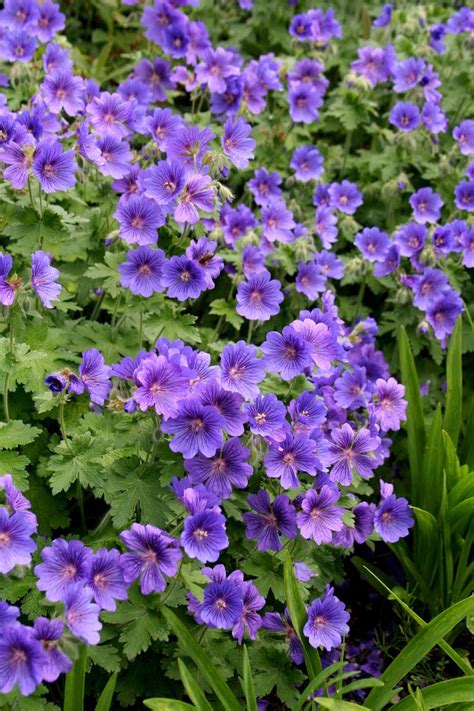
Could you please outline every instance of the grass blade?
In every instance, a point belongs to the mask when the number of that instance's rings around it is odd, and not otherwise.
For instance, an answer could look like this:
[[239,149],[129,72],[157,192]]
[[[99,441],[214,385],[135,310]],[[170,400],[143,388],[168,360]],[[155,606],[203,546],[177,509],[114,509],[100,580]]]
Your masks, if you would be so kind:
[[444,429],[449,435],[455,448],[457,446],[462,420],[462,318],[459,317],[450,338],[447,356],[447,385],[446,404],[444,422]]
[[438,403],[428,435],[423,461],[422,474],[422,478],[420,482],[420,508],[424,509],[435,515],[438,513],[441,501],[442,491],[442,470],[443,454],[442,431],[442,420],[441,405]]
[[200,711],[212,711],[212,708],[205,697],[199,685],[185,664],[181,659],[178,659],[178,664],[180,676],[184,687],[189,698],[197,709]]
[[437,521],[433,515],[427,511],[416,507],[412,507],[415,515],[416,527],[414,535],[414,562],[415,568],[419,571],[421,576],[427,581],[433,580],[437,570],[439,559],[441,553],[439,543],[439,531]]
[[247,707],[247,711],[258,711],[255,692],[253,682],[250,663],[247,648],[244,644],[243,651],[243,678],[242,685],[246,700]]
[[79,648],[79,655],[74,664],[73,668],[66,674],[64,700],[63,711],[83,711],[84,707],[85,677],[86,672],[87,650],[86,645],[81,644]]
[[365,709],[370,711],[370,707],[365,706],[363,707],[358,704],[350,702],[343,701],[339,699],[333,698],[318,698],[317,703],[322,707],[330,710],[331,711],[355,711]]
[[362,689],[383,686],[383,682],[376,678],[363,678],[354,681],[347,685],[342,688],[342,689],[335,695],[337,699],[354,691]]
[[[424,688],[421,692],[423,699],[427,709],[434,709],[454,703],[463,703],[474,702],[474,677],[461,677],[456,679],[452,679],[434,684]],[[418,711],[415,699],[409,698],[405,698],[394,706],[391,707],[392,711]]]
[[405,329],[401,327],[399,335],[399,351],[402,381],[405,386],[405,394],[408,402],[406,430],[408,435],[408,451],[410,467],[411,493],[411,504],[420,505],[419,485],[422,468],[422,456],[425,445],[425,431],[423,410],[419,387],[419,383],[414,359]]
[[303,633],[303,628],[307,619],[307,612],[299,590],[298,584],[295,577],[293,563],[287,550],[284,562],[284,582],[287,604],[292,624],[299,639],[302,645],[308,676],[312,678],[322,671],[319,655],[316,649],[310,646],[306,638]]
[[175,699],[159,698],[153,698],[142,701],[145,707],[154,711],[195,711],[195,706],[189,704]]
[[201,647],[198,645],[185,625],[170,609],[163,606],[161,609],[162,614],[182,644],[187,653],[191,657],[209,686],[213,689],[217,697],[226,711],[241,711],[241,705],[227,684],[222,678],[209,660],[203,653]]
[[[470,667],[469,663],[465,660],[443,639],[439,641],[438,646],[444,651],[446,655],[450,657],[455,664],[466,674],[474,676],[474,670]],[[415,612],[392,590],[386,586],[385,586],[383,582],[379,580],[379,582],[386,590],[400,605],[407,613],[410,616],[418,623],[420,627],[426,627],[428,624]],[[369,569],[368,568],[369,575],[374,575]]]
[[95,711],[110,711],[111,707],[117,679],[117,672],[110,677],[101,694],[95,707]]
[[347,662],[336,662],[325,668],[310,681],[295,703],[291,708],[291,711],[299,711],[304,705],[310,694],[319,689],[326,680],[334,673],[344,668]]
[[375,711],[380,711],[392,698],[394,688],[398,682],[406,676],[422,658],[465,618],[474,612],[474,598],[468,598],[453,605],[441,613],[419,631],[398,655],[382,674],[381,679],[384,683],[383,688],[374,688],[369,694],[366,701],[366,707],[371,708]]

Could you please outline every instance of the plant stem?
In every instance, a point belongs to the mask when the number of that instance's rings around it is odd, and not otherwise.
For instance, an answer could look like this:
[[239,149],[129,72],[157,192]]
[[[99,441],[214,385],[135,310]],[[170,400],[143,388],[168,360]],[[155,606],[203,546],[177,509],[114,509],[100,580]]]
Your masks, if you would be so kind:
[[343,159],[340,173],[340,177],[343,176],[345,170],[347,158],[350,151],[351,144],[352,138],[352,131],[348,131],[346,135],[346,138],[344,148]]
[[247,344],[250,344],[252,336],[254,324],[253,320],[249,320],[249,324],[247,340]]
[[62,438],[69,452],[73,454],[69,441],[65,425],[64,414],[64,398],[60,395],[59,408],[59,420]]
[[5,420],[7,423],[10,421],[9,410],[9,403],[8,399],[9,395],[9,388],[8,390],[10,373],[7,372],[5,377],[3,393],[3,407]]
[[102,291],[102,292],[95,305],[91,316],[91,320],[93,321],[97,318],[99,313],[101,309],[102,304],[105,297],[105,291]]
[[36,213],[36,208],[33,197],[31,186],[31,180],[29,176],[28,179],[27,183],[29,196],[32,208]]

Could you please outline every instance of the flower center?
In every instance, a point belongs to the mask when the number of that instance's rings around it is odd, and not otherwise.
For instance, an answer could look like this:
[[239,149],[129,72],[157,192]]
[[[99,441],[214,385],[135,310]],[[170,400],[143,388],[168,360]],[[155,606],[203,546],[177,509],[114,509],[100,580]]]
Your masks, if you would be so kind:
[[203,529],[196,529],[193,534],[196,539],[200,541],[205,540],[208,536],[208,531],[207,531]]
[[217,599],[215,603],[216,608],[219,610],[224,610],[227,608],[227,604],[225,600],[223,599]]
[[76,566],[72,564],[67,564],[63,569],[61,575],[64,578],[70,580],[74,579],[77,573],[77,568]]
[[11,649],[11,661],[15,664],[22,664],[26,662],[27,660],[27,655],[24,649],[14,647],[14,648]]
[[0,546],[7,545],[10,541],[10,535],[6,532],[1,532],[0,535]]
[[192,432],[197,433],[202,429],[204,425],[204,421],[200,418],[195,418],[197,419],[192,420],[190,427],[191,427]]

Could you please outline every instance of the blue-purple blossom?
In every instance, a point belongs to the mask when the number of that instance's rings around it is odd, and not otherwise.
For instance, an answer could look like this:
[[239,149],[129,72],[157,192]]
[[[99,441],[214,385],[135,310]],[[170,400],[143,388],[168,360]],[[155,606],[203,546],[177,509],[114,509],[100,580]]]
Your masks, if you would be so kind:
[[255,398],[260,392],[258,385],[263,379],[265,375],[265,371],[263,363],[261,359],[257,358],[257,348],[253,345],[248,345],[243,341],[239,341],[235,344],[229,343],[224,348],[221,355],[221,366],[220,381],[224,389],[229,391],[238,393],[245,398],[250,399]]
[[13,624],[4,628],[0,640],[0,692],[7,694],[17,685],[22,695],[27,696],[33,693],[42,680],[44,667],[47,662],[47,658],[41,644],[31,633],[32,629],[20,624]]
[[134,294],[149,298],[153,293],[164,291],[164,286],[162,282],[163,267],[165,263],[165,257],[164,252],[160,249],[154,249],[147,245],[142,245],[135,249],[128,252],[126,256],[126,261],[119,265],[118,270],[120,274],[120,281],[121,285],[129,289]]
[[243,520],[246,526],[246,536],[257,541],[257,548],[262,551],[271,550],[278,551],[283,547],[279,536],[283,535],[289,538],[294,538],[297,532],[296,523],[296,511],[286,494],[279,494],[271,503],[269,493],[265,489],[260,489],[257,494],[251,494],[246,501],[254,511],[243,513]]
[[250,320],[256,320],[265,321],[280,311],[279,305],[283,300],[283,295],[281,291],[281,283],[277,280],[271,279],[270,273],[266,270],[262,270],[255,274],[252,274],[247,281],[240,283],[237,290],[237,313]]
[[85,585],[89,574],[92,552],[79,540],[66,541],[62,539],[55,539],[52,544],[41,551],[41,557],[43,562],[35,567],[35,573],[38,578],[37,587],[45,593],[47,599],[51,601],[63,600],[66,592],[70,586],[78,583]]
[[257,142],[250,136],[251,130],[251,126],[245,122],[243,118],[240,117],[236,119],[229,118],[224,125],[224,134],[221,139],[221,143],[224,153],[237,168],[242,169],[247,168],[250,160],[254,157],[254,150]]
[[308,618],[303,629],[303,633],[308,639],[312,647],[322,647],[328,651],[341,644],[343,636],[347,635],[349,631],[348,623],[350,616],[343,604],[334,594],[333,588],[328,586],[323,597],[315,600],[311,604],[308,610]]
[[393,485],[380,481],[382,499],[379,505],[376,507],[374,515],[374,528],[384,541],[391,543],[397,542],[399,539],[408,535],[409,529],[414,523],[413,516],[407,501],[404,497],[396,497],[393,493]]
[[130,551],[122,555],[120,561],[125,581],[131,583],[140,577],[140,587],[142,594],[147,595],[153,592],[161,592],[165,590],[166,584],[165,576],[172,577],[176,575],[182,555],[177,540],[158,528],[150,524],[144,525],[133,523],[131,529],[121,533],[120,537]]
[[51,266],[51,260],[50,256],[40,249],[32,254],[32,274],[31,281],[33,288],[43,304],[48,309],[53,308],[51,301],[57,301],[62,288],[61,285],[56,283],[56,280],[59,276],[59,270]]
[[215,562],[219,557],[221,550],[228,547],[229,543],[225,529],[225,517],[219,512],[212,510],[200,511],[189,517],[185,520],[183,532],[181,536],[181,543],[187,555],[191,558],[196,558],[202,562]]
[[202,405],[194,399],[182,401],[179,405],[177,415],[162,423],[162,431],[173,436],[169,446],[173,451],[182,453],[185,458],[189,459],[200,453],[207,457],[212,457],[222,444],[222,429],[225,424],[224,418],[220,415],[214,407]]

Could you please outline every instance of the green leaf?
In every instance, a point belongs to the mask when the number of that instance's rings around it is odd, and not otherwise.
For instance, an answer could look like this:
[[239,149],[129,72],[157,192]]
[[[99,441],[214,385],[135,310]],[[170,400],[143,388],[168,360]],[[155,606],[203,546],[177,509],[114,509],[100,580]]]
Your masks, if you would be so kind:
[[217,672],[215,668],[209,659],[203,655],[202,650],[184,624],[170,609],[163,606],[161,611],[166,621],[172,629],[198,668],[205,680],[214,691],[225,711],[241,711],[241,705],[227,684]]
[[117,678],[117,673],[114,673],[109,679],[101,694],[95,707],[95,711],[110,711],[111,706],[115,689]]
[[153,711],[184,711],[195,710],[195,706],[189,704],[178,700],[173,699],[159,698],[153,698],[142,701],[145,706]]
[[196,708],[200,711],[212,711],[212,708],[205,697],[199,685],[185,664],[182,659],[178,659],[178,664],[180,676],[184,687],[188,696]]
[[119,654],[113,645],[109,644],[101,644],[97,645],[91,645],[88,649],[88,658],[93,663],[109,673],[112,673],[120,671],[121,666]]
[[79,650],[79,655],[72,669],[66,674],[64,698],[63,711],[83,711],[84,707],[85,675],[86,673],[87,649],[86,645],[81,644]]
[[[441,707],[456,703],[465,703],[474,702],[474,677],[461,677],[440,682],[419,690],[427,709],[437,709]],[[406,698],[390,708],[394,711],[419,711],[416,702],[413,698]]]
[[300,593],[294,572],[294,568],[293,563],[288,551],[285,551],[284,568],[284,579],[286,598],[292,624],[299,639],[302,645],[306,665],[309,677],[312,678],[321,672],[321,663],[317,650],[310,646],[306,638],[303,633],[303,628],[307,620],[307,611]]
[[124,645],[124,652],[128,659],[132,660],[140,653],[147,650],[154,640],[166,641],[168,637],[168,628],[160,615],[150,607],[145,598],[135,589],[130,589],[128,600],[121,602],[114,613],[106,612],[102,613],[103,619],[108,622],[120,625],[121,632],[119,639]]
[[22,490],[26,490],[28,486],[28,473],[25,468],[30,464],[30,460],[26,456],[18,454],[16,451],[5,450],[0,452],[0,475],[11,472],[15,485]]
[[210,313],[219,316],[223,316],[226,322],[230,323],[238,331],[243,322],[243,318],[238,315],[235,309],[235,303],[227,301],[226,299],[215,299],[210,306]]
[[411,507],[415,515],[416,527],[414,537],[414,563],[416,568],[420,573],[428,582],[435,578],[436,572],[441,554],[439,542],[439,529],[437,519],[429,512],[416,507]]
[[462,420],[462,317],[458,317],[455,327],[450,338],[449,346],[447,356],[447,385],[445,414],[443,426],[446,431],[449,435],[455,448],[457,446]]
[[366,708],[372,707],[374,711],[381,711],[385,704],[389,702],[393,695],[395,685],[409,673],[428,653],[437,644],[467,616],[474,611],[474,597],[456,603],[441,613],[416,634],[382,674],[381,679],[384,683],[384,688],[374,688],[369,694],[366,701]]
[[444,429],[442,433],[444,453],[444,469],[446,473],[447,483],[447,487],[449,491],[458,483],[461,478],[461,474],[459,461],[455,447],[448,433]]
[[252,674],[247,648],[244,644],[243,651],[243,676],[242,687],[245,695],[247,707],[247,711],[257,711],[257,705],[255,691],[253,683]]
[[119,294],[121,290],[118,266],[125,261],[125,253],[120,253],[106,252],[104,258],[105,264],[95,264],[89,267],[83,276],[98,281],[101,288],[107,292],[114,298]]
[[344,695],[351,693],[354,691],[367,688],[371,688],[383,686],[383,682],[382,682],[377,678],[361,678],[363,679],[358,679],[343,687],[340,691],[336,693],[336,697],[339,698]]
[[40,428],[26,424],[20,420],[10,420],[8,423],[0,422],[0,449],[12,449],[16,447],[26,445],[32,442],[42,431]]
[[406,429],[408,436],[408,449],[410,468],[411,490],[411,503],[417,506],[420,502],[419,483],[422,469],[422,455],[425,444],[425,432],[423,410],[419,387],[419,383],[414,360],[409,341],[403,325],[399,333],[399,353],[402,377],[402,381],[405,386],[408,404]]
[[68,490],[78,479],[83,487],[89,487],[93,488],[102,484],[102,467],[95,461],[103,452],[102,447],[95,441],[90,432],[78,434],[69,440],[69,447],[63,440],[56,449],[56,454],[51,457],[46,468],[51,472],[50,483],[53,494]]

